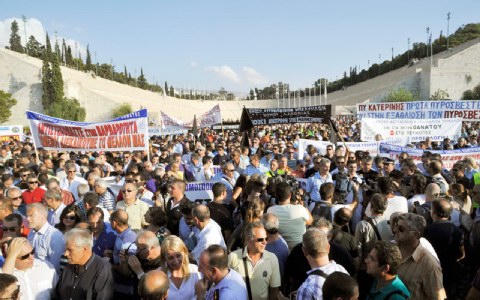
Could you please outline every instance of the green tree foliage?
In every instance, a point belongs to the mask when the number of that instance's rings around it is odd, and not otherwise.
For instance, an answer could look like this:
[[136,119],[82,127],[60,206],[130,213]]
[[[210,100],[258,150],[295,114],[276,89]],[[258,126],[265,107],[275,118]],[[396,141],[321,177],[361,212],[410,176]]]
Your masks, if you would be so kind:
[[43,45],[42,45],[37,41],[33,35],[31,35],[27,43],[26,48],[29,56],[31,56],[37,58],[41,58],[45,49]]
[[168,85],[167,81],[165,81],[164,91],[165,91],[166,96],[169,96],[169,92]]
[[463,95],[462,99],[465,100],[480,100],[480,82],[479,84],[472,89],[473,90],[468,90],[463,93]]
[[87,51],[86,58],[85,69],[86,71],[90,71],[92,70],[92,66],[91,55],[89,49],[89,45],[87,45]]
[[11,97],[13,95],[2,90],[0,90],[0,107],[3,109],[0,109],[0,124],[4,123],[8,121],[11,115],[11,109],[15,104],[16,106],[17,100]]
[[47,32],[46,39],[46,47],[42,57],[43,62],[42,67],[42,88],[43,92],[42,97],[42,105],[47,113],[47,108],[52,106],[55,101],[55,91],[52,83],[53,81],[53,74],[51,66],[51,48],[48,34]]
[[69,67],[75,67],[74,62],[73,56],[72,54],[72,50],[70,46],[67,46],[66,57],[66,65]]
[[449,100],[450,98],[450,97],[447,91],[439,89],[433,93],[430,97],[430,100]]
[[121,117],[121,116],[129,114],[133,112],[133,111],[132,107],[130,103],[123,103],[119,105],[112,111],[112,117],[115,118]]
[[383,102],[405,102],[418,100],[418,96],[413,93],[405,88],[402,87],[395,90],[392,90],[389,94],[384,97]]
[[84,108],[80,104],[78,100],[74,98],[63,98],[51,106],[47,114],[54,117],[61,118],[66,120],[77,121],[85,121],[86,116],[86,112]]
[[146,89],[147,85],[147,81],[146,80],[143,72],[143,68],[141,68],[141,74],[138,78],[137,81],[138,87],[143,88],[141,89]]
[[61,52],[60,47],[57,40],[56,39],[54,49],[54,54],[56,58],[60,63],[61,60]]
[[59,47],[57,53],[52,53],[49,37],[47,32],[46,41],[46,48],[43,54],[42,77],[42,90],[43,88],[42,101],[44,111],[47,115],[68,120],[79,121],[84,121],[86,116],[86,112],[84,108],[81,107],[79,101],[73,98],[71,99],[64,97],[64,85],[60,65],[60,56]]
[[19,33],[18,35],[19,29],[18,24],[15,19],[11,24],[11,33],[9,43],[10,41],[10,45],[9,49],[16,52],[23,53],[24,53],[24,49],[22,45],[21,44],[21,39]]

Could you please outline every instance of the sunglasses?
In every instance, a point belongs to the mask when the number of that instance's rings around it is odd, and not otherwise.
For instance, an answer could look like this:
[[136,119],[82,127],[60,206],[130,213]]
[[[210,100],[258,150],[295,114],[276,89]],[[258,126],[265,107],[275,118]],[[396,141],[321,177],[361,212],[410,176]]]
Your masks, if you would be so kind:
[[267,242],[268,241],[268,237],[264,237],[266,238],[258,238],[257,237],[256,242]]
[[38,184],[38,181],[30,181],[27,183],[32,184]]
[[33,248],[31,252],[26,254],[22,256],[19,256],[18,259],[20,260],[24,260],[29,258],[31,254],[33,256],[35,253],[35,249]]
[[17,196],[19,197],[15,197],[9,198],[12,200],[18,200],[22,199],[22,196]]
[[8,231],[12,232],[16,232],[17,231],[17,227],[2,227],[2,230],[6,232]]
[[122,191],[121,189],[122,193],[126,193],[126,192],[130,193],[134,190],[130,189],[122,189]]
[[76,220],[76,216],[65,216],[64,219],[65,220],[75,221]]
[[415,230],[410,230],[400,225],[397,225],[397,228],[400,233],[402,233],[406,231],[415,232]]
[[125,182],[128,183],[132,183],[135,181],[132,179],[125,179]]

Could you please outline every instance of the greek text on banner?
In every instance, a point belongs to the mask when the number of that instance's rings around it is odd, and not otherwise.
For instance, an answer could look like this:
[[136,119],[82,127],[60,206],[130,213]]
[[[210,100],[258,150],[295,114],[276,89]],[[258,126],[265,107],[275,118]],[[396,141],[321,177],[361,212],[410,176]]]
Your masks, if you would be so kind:
[[37,148],[43,148],[47,150],[90,151],[121,151],[144,150],[148,148],[148,133],[147,110],[145,109],[105,122],[91,123],[77,122],[59,119],[33,112],[27,110],[27,117],[29,121],[33,139]]
[[390,119],[381,119],[363,118],[362,121],[361,140],[366,141],[375,141],[375,135],[379,134],[386,139],[401,137],[407,137],[410,143],[422,141],[429,138],[433,141],[441,141],[445,138],[449,138],[455,140],[461,135],[462,119],[400,119],[396,120]]

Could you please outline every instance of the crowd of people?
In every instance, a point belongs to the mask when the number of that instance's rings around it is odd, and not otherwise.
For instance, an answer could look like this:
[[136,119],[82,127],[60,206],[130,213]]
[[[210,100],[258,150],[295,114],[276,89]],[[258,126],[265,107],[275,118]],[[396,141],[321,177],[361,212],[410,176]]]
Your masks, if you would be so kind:
[[[304,153],[299,153],[299,139],[330,141],[332,130],[321,124],[299,124],[257,127],[250,135],[247,145],[239,132],[204,130],[200,139],[190,134],[151,138],[148,151],[86,152],[64,152],[55,150],[35,149],[30,139],[5,141],[0,150],[0,299],[294,299],[480,299],[480,258],[480,167],[472,156],[456,161],[451,169],[445,169],[440,155],[432,150],[477,146],[480,129],[479,123],[464,122],[461,137],[456,141],[424,141],[408,146],[423,149],[421,163],[416,163],[405,151],[396,158],[373,157],[366,151],[351,152],[345,144],[332,142],[323,152],[309,145]],[[336,121],[339,140],[358,141],[362,123],[352,117],[339,117]],[[211,200],[189,198],[187,187],[190,182],[212,182]]]

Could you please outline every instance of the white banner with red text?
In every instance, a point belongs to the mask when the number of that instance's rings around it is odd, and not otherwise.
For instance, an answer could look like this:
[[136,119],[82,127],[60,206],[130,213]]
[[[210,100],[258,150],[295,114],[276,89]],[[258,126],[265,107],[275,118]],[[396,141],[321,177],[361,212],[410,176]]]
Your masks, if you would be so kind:
[[455,119],[382,119],[362,118],[361,140],[366,141],[375,141],[377,136],[378,135],[387,140],[391,138],[403,137],[408,139],[409,143],[424,141],[429,138],[433,141],[443,141],[443,139],[448,138],[452,140],[456,140],[460,137],[462,125],[462,119],[457,118]]
[[2,143],[11,141],[12,139],[18,141],[23,141],[23,126],[19,125],[7,125],[3,126],[0,126],[0,142]]
[[70,121],[52,117],[27,110],[27,118],[29,121],[33,140],[37,148],[43,148],[47,150],[84,151],[123,151],[148,150],[148,129],[147,110],[143,109],[106,122],[90,123]]

